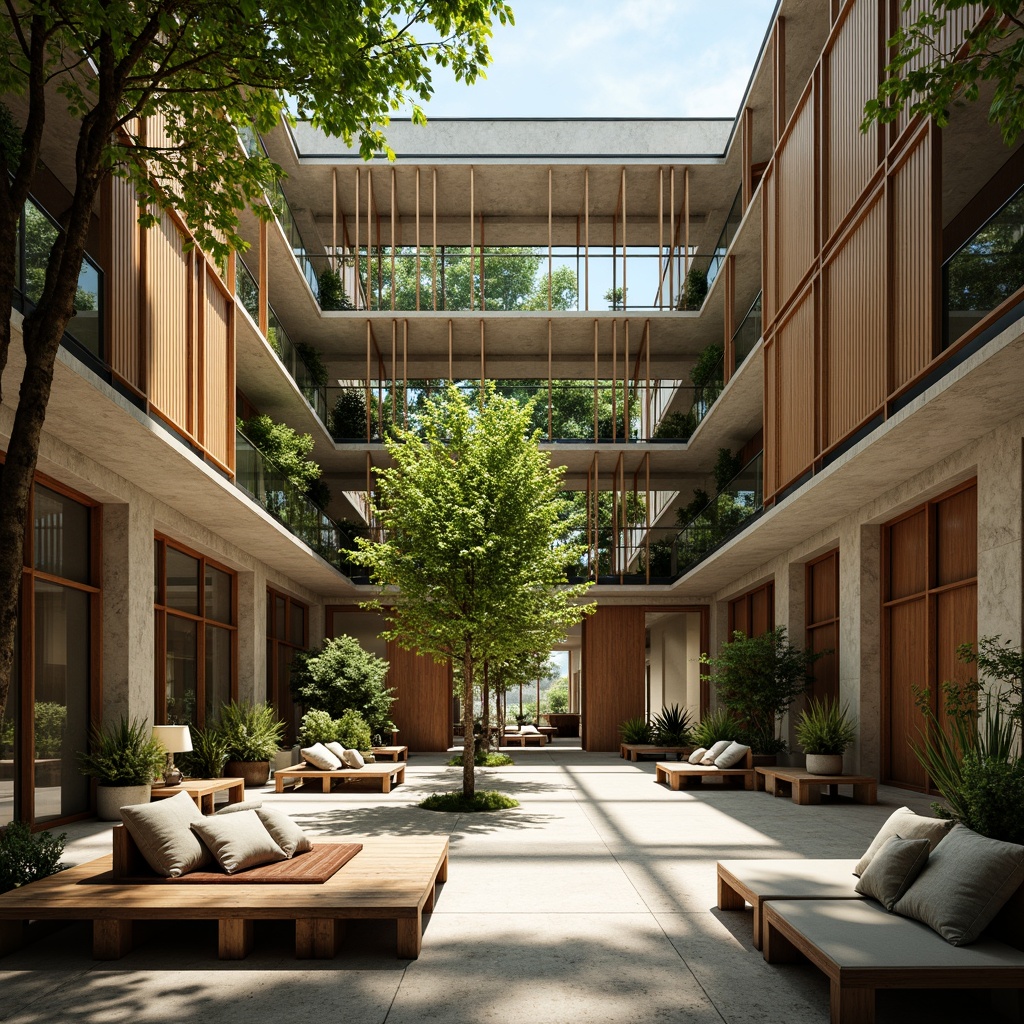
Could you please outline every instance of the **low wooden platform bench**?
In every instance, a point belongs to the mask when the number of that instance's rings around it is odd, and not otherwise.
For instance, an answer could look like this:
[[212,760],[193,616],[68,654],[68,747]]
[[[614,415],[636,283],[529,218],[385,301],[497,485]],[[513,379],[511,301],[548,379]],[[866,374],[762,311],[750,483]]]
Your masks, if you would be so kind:
[[802,769],[778,767],[758,767],[756,771],[755,783],[757,790],[764,790],[774,796],[791,795],[794,802],[801,805],[820,804],[823,790],[827,786],[833,795],[837,795],[839,786],[851,786],[854,803],[875,804],[877,800],[877,778],[864,775],[832,775],[826,776],[810,773]]
[[806,900],[774,900],[764,905],[763,955],[766,961],[775,964],[807,959],[830,978],[830,1024],[873,1024],[875,1017],[875,994],[878,989],[919,989],[940,988],[963,989],[1024,988],[1024,952],[1006,943],[985,938],[966,946],[954,946],[924,924],[887,912],[876,901],[836,899]]
[[[116,960],[132,949],[134,922],[141,920],[217,920],[219,927],[219,954],[221,959],[243,959],[252,948],[254,920],[294,921],[296,958],[333,958],[347,920],[396,919],[398,958],[417,959],[422,945],[422,917],[433,910],[436,883],[446,881],[448,869],[448,839],[443,837],[381,837],[315,836],[314,844],[359,843],[363,849],[323,884],[182,884],[162,879],[130,880],[114,875],[112,856],[104,856],[0,895],[0,956],[21,946],[30,920],[92,920],[94,959]],[[121,857],[127,856],[124,826],[114,828]]]
[[687,756],[694,750],[694,746],[666,746],[651,744],[620,743],[620,757],[637,763],[643,757],[666,757],[673,754],[680,757]]
[[755,787],[752,754],[748,751],[744,761],[735,768],[720,769],[714,766],[694,765],[684,762],[656,762],[655,782],[667,784],[674,791],[702,781],[707,778],[721,778],[724,785],[741,785],[744,789],[753,791]]
[[404,782],[406,764],[404,762],[367,764],[361,768],[344,768],[328,770],[316,769],[303,762],[296,766],[278,770],[274,773],[275,789],[278,794],[284,792],[285,784],[289,782],[295,787],[317,780],[322,784],[322,792],[329,793],[335,781],[370,781],[380,786],[383,793],[389,793],[393,785],[398,785]]
[[548,737],[538,731],[537,733],[505,733],[501,740],[501,746],[508,746],[516,745],[522,747],[531,745],[544,746],[548,741]]

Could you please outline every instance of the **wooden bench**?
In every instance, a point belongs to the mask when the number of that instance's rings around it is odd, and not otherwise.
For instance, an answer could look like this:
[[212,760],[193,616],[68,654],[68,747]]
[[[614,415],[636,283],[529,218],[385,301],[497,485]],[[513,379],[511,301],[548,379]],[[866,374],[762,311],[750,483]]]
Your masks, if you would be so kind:
[[502,746],[509,746],[516,745],[522,747],[531,745],[542,746],[548,742],[548,738],[542,733],[505,733],[500,742]]
[[314,769],[304,762],[300,765],[276,771],[274,776],[276,793],[283,793],[286,782],[291,782],[295,788],[318,779],[322,784],[322,792],[329,793],[334,781],[370,781],[381,786],[382,793],[389,793],[393,785],[398,785],[404,782],[406,764],[402,762],[390,763],[373,763],[357,769],[345,768],[328,770]]
[[875,994],[878,989],[978,988],[1024,988],[1024,952],[998,940],[985,938],[962,948],[953,946],[924,924],[886,912],[880,904],[866,900],[777,900],[765,904],[763,954],[767,963],[785,963],[807,959],[828,977],[830,984],[830,1024],[873,1024],[875,1017]]
[[374,746],[371,751],[377,760],[388,760],[393,762],[404,761],[408,761],[408,747],[403,745]]
[[753,766],[752,753],[748,751],[743,762],[737,768],[721,769],[714,766],[692,765],[688,763],[656,762],[655,782],[668,784],[674,792],[693,783],[700,783],[707,778],[721,778],[724,785],[740,785],[747,790],[754,790],[754,782],[755,772]]
[[801,805],[820,804],[823,787],[829,786],[834,796],[839,785],[852,786],[854,802],[875,805],[877,798],[877,781],[874,777],[863,775],[816,775],[801,769],[777,767],[758,767],[755,782],[757,790],[764,790],[775,796],[791,795],[794,802]]
[[696,749],[692,746],[664,746],[653,744],[620,743],[620,757],[636,763],[646,756],[652,757],[673,755],[688,756]]
[[189,795],[204,814],[213,814],[215,807],[215,793],[226,791],[228,804],[245,801],[244,778],[220,778],[218,779],[184,779],[176,786],[171,787],[155,786],[151,789],[151,799],[155,800],[172,797],[183,791]]
[[[313,836],[315,844],[359,842],[364,848],[324,884],[173,884],[159,880],[127,881],[114,877],[112,856],[104,856],[0,895],[0,956],[22,945],[28,920],[92,920],[93,930],[93,957],[98,960],[118,959],[132,949],[135,920],[217,920],[219,928],[219,958],[243,959],[253,947],[253,920],[294,920],[296,958],[332,958],[336,953],[347,919],[395,919],[397,923],[397,956],[406,959],[417,959],[422,945],[422,916],[433,911],[436,883],[448,879],[448,839],[443,837],[357,837],[347,836]],[[131,856],[129,837],[122,825],[114,828],[119,857]]]

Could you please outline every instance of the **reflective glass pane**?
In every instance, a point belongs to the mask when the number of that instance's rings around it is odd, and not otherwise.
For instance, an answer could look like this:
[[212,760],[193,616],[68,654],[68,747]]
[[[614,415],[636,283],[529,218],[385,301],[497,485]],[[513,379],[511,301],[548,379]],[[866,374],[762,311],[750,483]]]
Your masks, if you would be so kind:
[[35,569],[82,583],[89,583],[90,552],[89,547],[89,509],[84,505],[37,484],[34,491],[33,537]]
[[205,677],[205,711],[207,727],[219,720],[221,706],[231,699],[231,632],[208,624],[206,632]]
[[165,603],[170,608],[200,615],[199,596],[199,561],[167,544],[166,549],[166,589]]
[[197,622],[170,615],[166,615],[166,704],[168,724],[197,725]]
[[68,333],[97,358],[103,358],[100,324],[100,276],[96,268],[83,258],[74,301],[75,313],[67,328]]
[[275,600],[275,638],[281,640],[287,639],[287,629],[286,602],[285,598],[278,596]]
[[306,608],[296,602],[292,602],[290,606],[290,624],[289,639],[290,643],[301,648],[305,645]]
[[35,645],[34,761],[33,770],[35,822],[87,811],[89,806],[89,781],[77,770],[76,753],[87,749],[89,717],[89,594],[38,580],[35,584]]
[[25,208],[25,296],[36,304],[42,294],[50,251],[57,237],[58,231],[46,216],[30,201]]
[[[11,685],[4,712],[0,719],[0,827],[17,817],[15,804],[16,782],[18,775],[18,756],[17,749],[18,741],[16,725],[18,720],[19,706],[18,698],[20,689],[19,685]],[[20,677],[20,630],[15,637],[15,657],[12,675],[12,681],[16,684]]]
[[232,575],[207,564],[206,569],[205,592],[205,617],[221,622],[232,623]]
[[277,657],[278,689],[279,695],[277,709],[279,716],[286,726],[284,743],[290,744],[296,739],[301,718],[301,714],[292,697],[290,686],[290,666],[295,651],[291,648],[280,643],[277,647]]
[[154,540],[154,566],[153,589],[153,598],[154,604],[162,603],[160,590],[161,576],[161,542]]

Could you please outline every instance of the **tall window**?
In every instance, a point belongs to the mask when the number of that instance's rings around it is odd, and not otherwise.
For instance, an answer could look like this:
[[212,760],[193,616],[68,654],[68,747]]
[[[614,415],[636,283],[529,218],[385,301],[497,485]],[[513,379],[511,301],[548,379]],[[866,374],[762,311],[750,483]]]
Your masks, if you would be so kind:
[[156,720],[160,722],[204,727],[217,721],[221,705],[234,698],[237,692],[235,675],[237,638],[236,578],[234,573],[199,554],[177,546],[166,538],[157,536],[154,545],[154,565]]
[[741,631],[748,636],[759,636],[768,631],[774,629],[774,581],[769,581],[730,601],[728,608],[728,639],[731,640],[735,631]]
[[285,744],[295,741],[298,729],[298,713],[291,694],[290,683],[291,662],[296,651],[306,649],[308,645],[308,606],[272,589],[267,590],[267,685],[266,700],[274,707],[286,726]]
[[98,534],[93,521],[100,513],[89,501],[50,482],[34,484],[29,512],[32,527],[26,540],[12,691],[0,727],[0,824],[16,819],[40,823],[57,821],[89,812],[89,782],[78,770],[76,754],[87,749],[92,703],[97,694],[93,633],[99,621],[99,556],[93,545]]

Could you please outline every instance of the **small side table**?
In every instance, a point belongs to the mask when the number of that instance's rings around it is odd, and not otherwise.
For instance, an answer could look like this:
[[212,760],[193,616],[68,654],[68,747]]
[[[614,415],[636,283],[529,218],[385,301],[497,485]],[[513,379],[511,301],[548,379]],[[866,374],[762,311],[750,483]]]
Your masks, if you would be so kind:
[[386,745],[384,746],[374,746],[371,751],[376,760],[389,760],[393,762],[408,761],[408,747],[400,745]]
[[155,800],[172,797],[183,791],[188,793],[202,813],[211,815],[214,811],[215,793],[227,790],[229,804],[243,801],[245,797],[245,780],[241,778],[221,778],[217,779],[184,779],[179,785],[171,787],[152,787],[150,799]]

